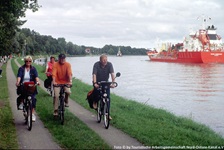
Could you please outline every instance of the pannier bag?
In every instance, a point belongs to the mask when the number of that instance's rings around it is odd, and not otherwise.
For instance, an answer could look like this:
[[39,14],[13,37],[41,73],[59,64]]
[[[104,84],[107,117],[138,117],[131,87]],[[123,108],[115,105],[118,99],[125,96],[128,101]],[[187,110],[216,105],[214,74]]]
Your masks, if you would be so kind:
[[51,80],[47,78],[48,79],[45,79],[44,83],[44,87],[47,88],[49,88],[51,85]]
[[93,108],[93,102],[97,102],[99,98],[98,97],[98,91],[93,88],[93,89],[88,92],[87,95],[86,100],[88,101],[90,108],[94,109]]
[[21,85],[17,87],[17,95],[21,95],[23,91],[23,85],[22,87]]

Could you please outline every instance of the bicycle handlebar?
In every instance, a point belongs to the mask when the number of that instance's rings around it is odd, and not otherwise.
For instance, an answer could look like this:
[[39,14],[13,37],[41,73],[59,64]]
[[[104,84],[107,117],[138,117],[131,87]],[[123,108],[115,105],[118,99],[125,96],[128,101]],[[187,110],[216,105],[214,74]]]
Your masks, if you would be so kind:
[[54,87],[64,87],[71,88],[73,86],[69,84],[53,84]]
[[[39,83],[38,82],[34,84],[30,84],[28,85],[33,87],[34,85],[34,87],[38,85]],[[23,86],[24,84],[25,83],[21,83],[17,86]]]
[[114,84],[116,88],[118,85],[118,83],[116,82],[102,81],[100,82],[99,82],[96,84],[103,86],[109,86],[113,84]]
[[51,72],[45,72],[45,74],[49,75],[53,75],[52,74]]

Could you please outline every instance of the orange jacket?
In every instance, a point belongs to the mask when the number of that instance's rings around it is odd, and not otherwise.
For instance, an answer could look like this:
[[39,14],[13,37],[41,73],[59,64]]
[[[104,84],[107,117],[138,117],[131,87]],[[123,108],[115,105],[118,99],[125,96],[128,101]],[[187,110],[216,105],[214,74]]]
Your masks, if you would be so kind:
[[57,62],[56,62],[53,64],[52,77],[55,78],[55,82],[58,84],[66,84],[70,82],[70,77],[69,79],[70,75],[72,78],[72,71],[70,63],[66,62],[62,65]]

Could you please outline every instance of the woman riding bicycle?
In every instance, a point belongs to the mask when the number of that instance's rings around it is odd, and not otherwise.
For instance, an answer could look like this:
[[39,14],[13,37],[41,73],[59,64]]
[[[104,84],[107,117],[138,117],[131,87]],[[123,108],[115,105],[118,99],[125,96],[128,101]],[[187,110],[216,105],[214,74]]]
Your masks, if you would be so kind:
[[[97,61],[94,65],[93,67],[92,78],[94,89],[94,90],[98,91],[98,95],[99,93],[99,91],[97,90],[99,87],[98,82],[104,81],[108,81],[109,77],[110,74],[111,76],[112,82],[115,82],[115,78],[114,71],[112,63],[107,61],[107,55],[103,54],[100,57],[100,61]],[[93,102],[93,108],[96,109],[97,107],[97,101],[95,102]],[[107,89],[107,94],[110,99],[110,88]],[[115,87],[112,83],[111,87],[113,88]],[[111,116],[110,119],[112,119]]]
[[47,63],[45,73],[46,74],[49,81],[49,84],[50,82],[52,87],[52,79],[53,81],[52,77],[52,73],[53,65],[55,61],[55,57],[53,56],[51,56],[50,59],[51,60]]
[[[27,82],[34,81],[34,83],[40,85],[39,82],[38,73],[35,67],[31,65],[33,60],[31,56],[27,56],[24,58],[24,62],[25,64],[21,66],[18,70],[17,76],[17,80],[16,85],[17,87],[21,86],[22,83]],[[35,97],[38,92],[37,91],[36,89],[35,91],[32,95],[32,121],[36,121],[36,117],[34,113],[35,113],[36,103],[36,99]],[[20,104],[18,108],[21,110],[23,109],[23,103],[22,101],[24,97],[25,96],[21,93],[19,93],[23,95],[21,95],[21,99]]]

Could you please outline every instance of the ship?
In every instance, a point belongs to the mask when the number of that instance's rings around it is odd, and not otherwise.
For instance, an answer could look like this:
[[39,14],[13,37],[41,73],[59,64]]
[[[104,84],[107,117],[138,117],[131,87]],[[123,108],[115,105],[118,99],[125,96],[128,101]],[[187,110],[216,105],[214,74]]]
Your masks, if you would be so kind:
[[196,31],[194,32],[190,32],[190,34],[186,37],[184,39],[182,43],[173,44],[169,43],[162,43],[160,47],[156,49],[147,51],[147,55],[148,55],[150,60],[152,61],[163,62],[167,62],[188,63],[224,63],[224,44],[222,43],[222,39],[220,35],[217,34],[217,28],[213,25],[206,26],[206,22],[212,18],[206,19],[204,17],[202,26]]
[[119,49],[117,53],[117,56],[121,57],[122,55],[120,48],[119,46]]

